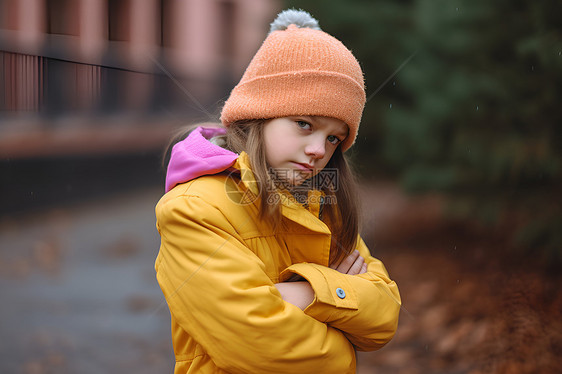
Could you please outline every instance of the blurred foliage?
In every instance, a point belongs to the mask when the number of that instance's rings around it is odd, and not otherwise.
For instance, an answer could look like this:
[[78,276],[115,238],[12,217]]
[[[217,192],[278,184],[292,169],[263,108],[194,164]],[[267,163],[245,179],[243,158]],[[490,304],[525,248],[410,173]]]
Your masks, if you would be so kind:
[[513,240],[529,249],[545,248],[540,254],[559,259],[562,255],[562,171],[562,112],[558,105],[562,95],[562,2],[553,0],[526,1],[444,0],[322,0],[286,1],[286,6],[305,9],[319,19],[321,27],[344,42],[354,53],[364,68],[368,100],[357,145],[361,164],[375,169],[362,171],[363,175],[383,171],[399,178],[408,192],[437,191],[451,195],[450,212],[461,218],[477,218],[485,224],[509,223],[519,229]]

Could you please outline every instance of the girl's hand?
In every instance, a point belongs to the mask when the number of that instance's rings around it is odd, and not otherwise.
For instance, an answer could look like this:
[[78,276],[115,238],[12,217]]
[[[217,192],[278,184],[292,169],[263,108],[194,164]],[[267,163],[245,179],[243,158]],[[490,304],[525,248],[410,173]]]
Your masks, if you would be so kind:
[[343,260],[342,260],[340,264],[334,264],[330,265],[330,269],[331,268],[340,272],[340,273],[352,275],[362,274],[367,272],[367,265],[364,261],[364,258],[360,255],[358,250],[354,250],[352,253]]

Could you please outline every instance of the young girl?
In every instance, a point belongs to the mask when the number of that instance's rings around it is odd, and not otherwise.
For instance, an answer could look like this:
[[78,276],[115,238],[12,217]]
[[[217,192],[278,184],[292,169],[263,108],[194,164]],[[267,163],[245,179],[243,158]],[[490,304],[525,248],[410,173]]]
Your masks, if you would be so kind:
[[175,373],[355,373],[355,350],[375,350],[386,344],[395,333],[400,305],[398,289],[379,260],[372,257],[358,234],[359,220],[357,197],[352,177],[343,154],[354,142],[365,102],[363,76],[358,62],[342,43],[319,29],[316,21],[307,12],[290,10],[281,13],[272,25],[272,29],[223,107],[220,127],[198,127],[173,147],[169,160],[165,194],[156,207],[157,227],[161,236],[161,248],[155,264],[158,281],[167,301],[171,314],[173,343],[176,359]]

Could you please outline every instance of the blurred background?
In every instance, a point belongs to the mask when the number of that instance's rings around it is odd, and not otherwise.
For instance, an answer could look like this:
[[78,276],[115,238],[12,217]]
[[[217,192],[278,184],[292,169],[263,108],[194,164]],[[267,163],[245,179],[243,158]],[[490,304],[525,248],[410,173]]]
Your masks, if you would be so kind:
[[360,353],[358,373],[556,373],[561,371],[562,337],[562,296],[559,292],[562,257],[562,111],[558,108],[562,97],[562,3],[557,1],[411,0],[286,1],[278,0],[0,0],[0,372],[14,373],[172,372],[174,358],[170,341],[169,312],[154,277],[153,263],[160,245],[152,211],[163,191],[162,153],[171,136],[184,125],[217,120],[221,106],[265,36],[276,12],[289,6],[310,11],[326,31],[343,41],[354,53],[364,68],[368,99],[357,144],[350,153],[360,176],[364,211],[363,234],[374,255],[382,259],[401,289],[404,303],[397,337],[378,353]]

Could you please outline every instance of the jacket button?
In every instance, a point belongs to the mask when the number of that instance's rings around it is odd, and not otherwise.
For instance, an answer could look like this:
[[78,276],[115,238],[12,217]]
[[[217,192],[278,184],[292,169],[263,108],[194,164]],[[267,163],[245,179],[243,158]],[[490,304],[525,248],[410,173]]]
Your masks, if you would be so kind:
[[337,288],[336,291],[337,296],[341,299],[344,299],[346,296],[345,291],[341,288]]

